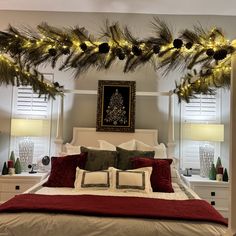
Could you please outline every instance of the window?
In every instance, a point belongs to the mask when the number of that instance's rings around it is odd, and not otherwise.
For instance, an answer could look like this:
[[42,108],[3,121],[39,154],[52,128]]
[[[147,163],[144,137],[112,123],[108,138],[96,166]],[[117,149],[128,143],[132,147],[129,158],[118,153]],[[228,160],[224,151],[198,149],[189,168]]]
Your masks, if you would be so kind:
[[[44,155],[49,155],[50,151],[50,135],[51,119],[52,99],[46,99],[43,95],[39,98],[38,94],[34,93],[31,86],[22,86],[13,88],[12,118],[17,119],[34,119],[43,120],[43,130],[44,128],[43,136],[33,137],[29,137],[34,143],[34,152],[33,163],[37,163]],[[14,150],[17,157],[19,156],[19,143],[24,137],[15,137],[11,136],[11,150]],[[48,80],[53,81],[53,74],[44,74],[44,77]]]
[[[183,133],[183,123],[220,123],[221,112],[220,95],[220,89],[216,95],[196,95],[196,98],[191,99],[189,103],[181,103],[181,133]],[[202,141],[198,141],[184,140],[182,137],[181,146],[181,162],[180,166],[182,169],[189,168],[198,169],[200,168],[199,155],[199,147],[202,143]],[[220,156],[220,143],[214,143],[215,149],[215,157]]]

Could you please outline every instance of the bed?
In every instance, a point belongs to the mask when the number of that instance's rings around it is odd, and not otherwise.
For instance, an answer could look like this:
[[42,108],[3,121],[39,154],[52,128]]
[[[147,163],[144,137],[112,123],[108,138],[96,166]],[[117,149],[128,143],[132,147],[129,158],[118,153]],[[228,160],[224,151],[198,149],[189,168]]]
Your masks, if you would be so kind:
[[[93,236],[98,235],[155,236],[184,235],[199,236],[224,235],[227,229],[227,225],[222,216],[211,206],[202,200],[182,182],[175,167],[175,163],[168,155],[164,145],[157,142],[157,130],[138,130],[134,133],[113,133],[95,132],[95,129],[79,128],[74,128],[72,142],[64,145],[61,156],[52,158],[52,170],[49,177],[23,194],[15,197],[0,207],[0,236],[25,236],[32,235],[63,236],[82,235]],[[120,150],[119,158],[127,157],[131,153],[136,156],[129,156],[129,162],[120,161],[114,166],[103,159],[101,166],[95,161],[91,166],[91,159],[101,160],[107,154],[112,155]],[[157,177],[153,178],[155,167],[159,178],[164,178],[154,187]],[[73,164],[74,176],[70,170],[71,164],[67,166],[68,161]],[[128,163],[133,165],[131,169],[124,168]],[[145,165],[148,161],[153,165]],[[56,175],[56,183],[49,180],[55,180]],[[156,187],[158,191],[153,192]],[[149,158],[149,154],[154,155]],[[111,155],[108,160],[111,161]]]

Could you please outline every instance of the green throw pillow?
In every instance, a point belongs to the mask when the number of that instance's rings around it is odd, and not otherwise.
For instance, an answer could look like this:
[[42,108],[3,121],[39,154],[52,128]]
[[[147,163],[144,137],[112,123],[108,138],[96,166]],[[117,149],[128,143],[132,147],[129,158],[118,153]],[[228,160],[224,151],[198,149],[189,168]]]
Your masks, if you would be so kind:
[[116,167],[117,163],[117,152],[115,151],[99,150],[89,149],[85,147],[82,146],[81,148],[81,152],[88,152],[87,159],[85,166],[85,170],[92,171],[96,171],[108,169],[110,167]]
[[135,157],[145,157],[154,159],[155,151],[147,151],[129,150],[123,149],[119,147],[116,147],[116,149],[118,153],[118,157],[117,168],[123,170],[132,169],[131,163],[130,162],[130,158]]

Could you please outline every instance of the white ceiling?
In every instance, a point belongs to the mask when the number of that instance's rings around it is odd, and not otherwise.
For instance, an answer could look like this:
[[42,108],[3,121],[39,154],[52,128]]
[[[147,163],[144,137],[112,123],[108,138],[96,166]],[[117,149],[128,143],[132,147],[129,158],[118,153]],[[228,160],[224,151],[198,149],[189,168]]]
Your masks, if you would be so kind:
[[46,11],[54,11],[77,12],[105,12],[128,13],[136,13],[159,14],[194,15],[236,15],[236,0],[229,0],[225,1],[219,0],[195,0],[197,1],[189,0],[0,0],[0,10],[23,10]]

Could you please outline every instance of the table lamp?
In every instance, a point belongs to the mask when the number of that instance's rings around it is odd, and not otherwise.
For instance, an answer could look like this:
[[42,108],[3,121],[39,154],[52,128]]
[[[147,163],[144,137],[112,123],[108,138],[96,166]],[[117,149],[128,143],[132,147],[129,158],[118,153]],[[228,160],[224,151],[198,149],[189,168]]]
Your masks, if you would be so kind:
[[205,141],[199,146],[200,166],[200,176],[205,177],[209,177],[209,174],[211,166],[214,161],[214,145],[212,145],[212,142],[220,142],[224,141],[224,125],[222,124],[205,124],[189,123],[185,123],[183,126],[183,138],[186,139],[194,141]]
[[45,120],[33,119],[12,119],[11,122],[11,136],[20,137],[24,138],[19,142],[19,157],[22,167],[22,171],[27,171],[28,165],[32,164],[33,160],[34,150],[34,143],[31,138],[31,137],[35,137],[42,136],[45,128],[44,125]]

